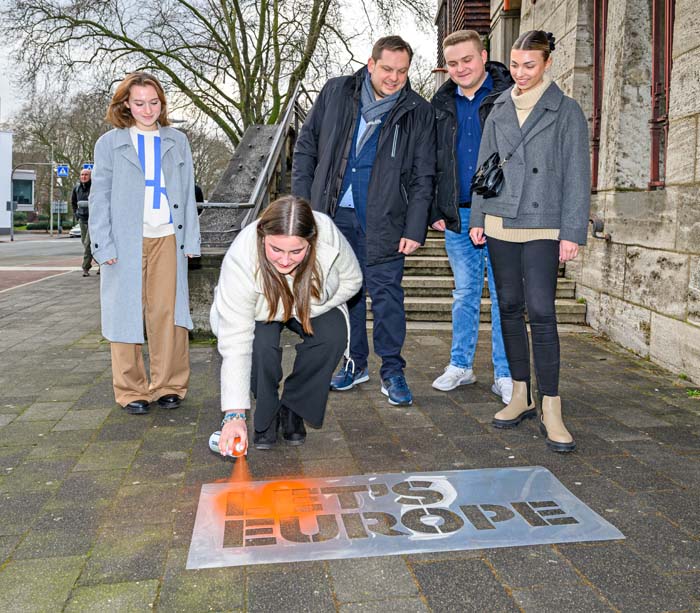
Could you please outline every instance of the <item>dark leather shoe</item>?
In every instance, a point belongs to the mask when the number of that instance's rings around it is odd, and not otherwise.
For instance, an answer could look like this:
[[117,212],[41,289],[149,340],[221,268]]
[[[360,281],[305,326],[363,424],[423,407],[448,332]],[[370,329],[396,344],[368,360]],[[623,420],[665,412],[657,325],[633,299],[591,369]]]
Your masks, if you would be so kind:
[[129,403],[124,407],[126,411],[130,414],[135,415],[147,414],[150,409],[149,405],[150,405],[149,401],[145,400],[136,400]]
[[175,409],[179,407],[181,400],[178,395],[173,394],[168,395],[164,395],[158,399],[158,404],[160,408],[167,409]]
[[272,421],[269,427],[263,431],[254,431],[253,444],[254,448],[258,450],[270,450],[277,442],[277,433],[280,423],[280,415],[278,414]]
[[306,436],[306,431],[303,419],[293,411],[286,406],[282,406],[280,410],[280,419],[282,427],[283,436],[285,443],[291,446],[298,446],[304,444]]

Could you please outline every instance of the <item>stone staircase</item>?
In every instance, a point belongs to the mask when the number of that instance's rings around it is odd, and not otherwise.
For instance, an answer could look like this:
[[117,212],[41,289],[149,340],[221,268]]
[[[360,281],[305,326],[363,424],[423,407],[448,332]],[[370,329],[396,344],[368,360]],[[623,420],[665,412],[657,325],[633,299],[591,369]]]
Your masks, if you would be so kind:
[[[418,249],[415,254],[406,259],[403,285],[405,292],[404,302],[406,310],[407,322],[451,322],[453,279],[444,244],[444,237],[442,233],[430,230],[425,245]],[[575,300],[575,282],[562,276],[558,278],[556,300],[558,323],[585,325],[586,305]],[[484,283],[481,305],[481,323],[491,322],[491,303],[487,284]],[[368,310],[368,320],[373,316]],[[368,308],[372,307],[368,298]]]

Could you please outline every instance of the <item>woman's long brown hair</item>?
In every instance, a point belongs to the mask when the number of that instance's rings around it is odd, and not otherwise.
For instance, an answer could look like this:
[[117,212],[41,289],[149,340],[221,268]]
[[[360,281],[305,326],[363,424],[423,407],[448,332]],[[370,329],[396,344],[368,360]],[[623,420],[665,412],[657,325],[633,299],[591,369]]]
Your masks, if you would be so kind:
[[[289,194],[276,200],[265,209],[260,217],[257,228],[257,248],[259,265],[257,273],[261,279],[264,294],[269,306],[268,321],[272,321],[281,300],[284,311],[284,320],[289,320],[296,305],[296,314],[306,334],[313,334],[310,314],[311,298],[320,299],[322,281],[316,258],[317,228],[311,207],[307,201]],[[266,236],[281,236],[279,235],[303,238],[308,242],[308,248],[304,258],[294,272],[293,291],[291,291],[285,278],[266,257],[264,241]]]

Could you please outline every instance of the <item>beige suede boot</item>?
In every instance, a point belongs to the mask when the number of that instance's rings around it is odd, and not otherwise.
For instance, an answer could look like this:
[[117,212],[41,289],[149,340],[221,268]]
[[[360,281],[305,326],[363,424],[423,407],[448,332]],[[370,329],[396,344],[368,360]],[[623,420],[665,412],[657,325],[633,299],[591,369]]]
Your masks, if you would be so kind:
[[513,428],[519,425],[525,419],[536,417],[536,410],[534,400],[530,399],[528,404],[527,382],[513,380],[513,393],[510,403],[504,408],[496,413],[492,421],[492,425],[497,428]]
[[546,443],[548,448],[553,451],[562,453],[566,453],[574,451],[576,447],[576,443],[564,424],[562,416],[561,401],[560,397],[543,396],[542,403],[542,413],[540,425],[540,429],[542,433],[546,438]]

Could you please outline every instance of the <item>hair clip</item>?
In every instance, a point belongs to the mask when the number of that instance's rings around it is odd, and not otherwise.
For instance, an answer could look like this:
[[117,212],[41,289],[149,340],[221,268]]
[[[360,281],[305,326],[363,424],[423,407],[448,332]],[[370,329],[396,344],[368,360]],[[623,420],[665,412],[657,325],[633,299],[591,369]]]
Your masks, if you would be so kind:
[[549,43],[549,47],[550,51],[554,51],[556,47],[555,42],[555,37],[552,32],[546,32],[546,37]]

